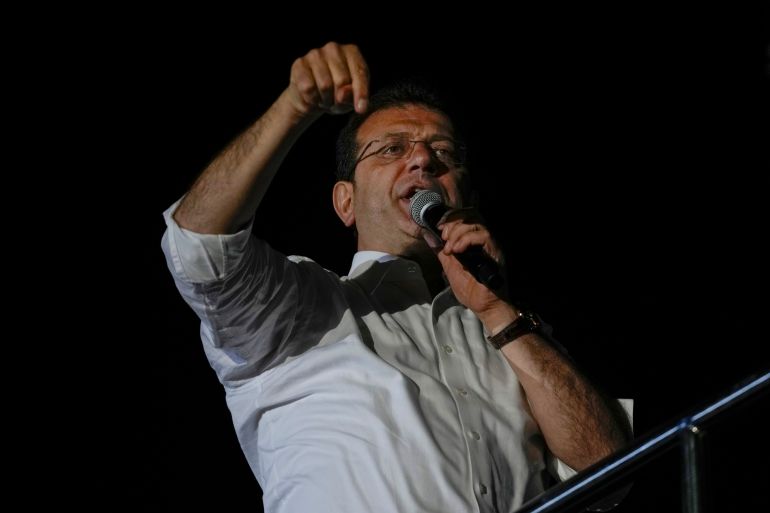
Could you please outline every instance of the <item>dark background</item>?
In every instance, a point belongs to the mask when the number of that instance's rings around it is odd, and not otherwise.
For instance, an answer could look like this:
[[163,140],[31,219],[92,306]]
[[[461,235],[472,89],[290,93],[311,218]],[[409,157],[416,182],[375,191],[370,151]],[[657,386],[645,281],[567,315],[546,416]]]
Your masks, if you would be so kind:
[[[121,470],[104,472],[100,485],[112,500],[137,510],[261,509],[261,492],[238,447],[219,383],[203,356],[196,317],[177,294],[161,253],[162,211],[175,201],[223,146],[258,117],[287,85],[291,61],[330,40],[358,43],[369,64],[374,87],[401,76],[423,75],[448,94],[466,130],[482,212],[506,251],[514,296],[527,301],[554,327],[557,338],[594,380],[615,396],[635,398],[635,432],[645,434],[730,390],[738,381],[769,368],[767,276],[768,115],[767,12],[728,12],[721,9],[674,7],[667,5],[523,8],[502,12],[435,7],[443,12],[421,12],[404,4],[348,12],[344,20],[320,8],[296,22],[295,16],[226,12],[130,17],[129,30],[104,23],[99,34],[115,42],[108,79],[122,91],[107,108],[119,127],[118,162],[127,169],[114,189],[129,193],[125,216],[132,265],[123,274],[129,296],[150,308],[120,310],[110,318],[123,348],[120,357],[121,424],[127,428],[112,459]],[[331,208],[335,137],[344,119],[325,117],[308,130],[285,163],[258,212],[254,232],[285,253],[305,255],[343,276],[355,247]],[[753,426],[767,412],[767,399],[738,412],[709,431],[709,488],[716,512],[768,505],[768,446],[764,430]],[[637,474],[633,490],[618,511],[678,511],[678,458],[671,452]]]

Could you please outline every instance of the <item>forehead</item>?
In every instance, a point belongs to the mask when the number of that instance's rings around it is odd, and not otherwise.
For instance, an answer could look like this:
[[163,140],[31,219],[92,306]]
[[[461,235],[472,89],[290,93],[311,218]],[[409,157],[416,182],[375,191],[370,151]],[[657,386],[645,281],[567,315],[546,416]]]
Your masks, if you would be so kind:
[[380,110],[372,114],[361,126],[358,131],[357,138],[359,144],[390,132],[409,132],[416,136],[422,137],[439,134],[449,136],[453,136],[453,125],[446,115],[419,105],[407,105],[400,107],[392,107]]

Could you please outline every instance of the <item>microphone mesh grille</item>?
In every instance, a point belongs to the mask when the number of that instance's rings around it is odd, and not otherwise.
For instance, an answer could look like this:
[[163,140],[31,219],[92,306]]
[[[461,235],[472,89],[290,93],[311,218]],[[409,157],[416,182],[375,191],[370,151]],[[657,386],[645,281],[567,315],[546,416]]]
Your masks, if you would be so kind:
[[419,225],[425,228],[430,228],[423,218],[423,213],[428,206],[439,205],[443,203],[441,195],[433,191],[425,190],[420,190],[415,193],[410,202],[410,213],[413,220]]

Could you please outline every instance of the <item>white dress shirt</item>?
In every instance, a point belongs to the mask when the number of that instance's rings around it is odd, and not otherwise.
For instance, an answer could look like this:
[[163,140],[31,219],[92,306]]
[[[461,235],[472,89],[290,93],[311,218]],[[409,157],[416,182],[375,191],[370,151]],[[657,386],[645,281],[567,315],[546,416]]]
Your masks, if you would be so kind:
[[[349,276],[342,278],[304,257],[285,257],[251,235],[251,225],[232,235],[200,235],[178,227],[171,216],[178,202],[163,213],[168,227],[161,243],[179,292],[201,319],[201,335],[208,360],[226,390],[227,401],[240,444],[263,491],[264,510],[271,513],[454,512],[511,512],[542,490],[546,451],[543,438],[531,415],[517,377],[502,354],[487,343],[479,319],[456,300],[449,287],[432,299],[417,263],[375,251],[355,254]],[[571,471],[561,465],[562,479]]]

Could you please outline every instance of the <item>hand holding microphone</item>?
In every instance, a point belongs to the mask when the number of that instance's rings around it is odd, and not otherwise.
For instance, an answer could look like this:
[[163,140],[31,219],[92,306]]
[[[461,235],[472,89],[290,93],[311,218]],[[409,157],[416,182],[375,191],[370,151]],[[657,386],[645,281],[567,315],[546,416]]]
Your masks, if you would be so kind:
[[[497,262],[487,255],[481,247],[473,245],[461,253],[454,253],[455,257],[477,281],[492,290],[498,290],[503,284],[503,279]],[[425,190],[419,190],[412,198],[410,202],[410,213],[413,220],[420,226],[426,229],[442,241],[441,232],[438,228],[438,222],[449,209],[443,202],[441,195],[433,191]]]

